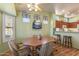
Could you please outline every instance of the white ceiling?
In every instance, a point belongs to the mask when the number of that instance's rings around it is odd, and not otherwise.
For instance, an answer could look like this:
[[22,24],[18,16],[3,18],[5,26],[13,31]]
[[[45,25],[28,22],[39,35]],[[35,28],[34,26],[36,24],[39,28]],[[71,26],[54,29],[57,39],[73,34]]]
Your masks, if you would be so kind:
[[[70,13],[78,14],[79,13],[79,4],[78,3],[40,3],[40,4],[38,4],[39,7],[42,11],[46,11],[46,12],[53,12],[54,13],[55,11],[58,13],[64,14],[63,13],[69,13],[70,14]],[[28,11],[27,4],[26,3],[17,3],[15,5],[16,6],[16,9],[17,11],[24,11],[25,10],[25,11]],[[56,11],[57,10],[57,11]]]
[[[50,3],[42,3],[38,4],[39,8],[43,11],[50,12],[54,12],[54,4]],[[16,3],[15,6],[17,11],[28,11],[27,4],[25,3]]]

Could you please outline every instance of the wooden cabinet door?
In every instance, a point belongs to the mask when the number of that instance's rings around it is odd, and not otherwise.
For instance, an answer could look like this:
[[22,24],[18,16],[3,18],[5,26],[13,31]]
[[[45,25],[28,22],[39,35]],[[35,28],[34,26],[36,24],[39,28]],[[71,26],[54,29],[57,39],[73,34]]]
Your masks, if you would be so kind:
[[62,28],[63,22],[61,21],[56,21],[56,28]]

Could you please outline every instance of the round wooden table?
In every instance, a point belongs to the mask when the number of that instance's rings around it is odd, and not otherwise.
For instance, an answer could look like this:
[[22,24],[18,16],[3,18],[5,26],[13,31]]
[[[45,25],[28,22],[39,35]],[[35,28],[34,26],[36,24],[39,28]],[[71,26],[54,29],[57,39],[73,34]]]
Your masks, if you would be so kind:
[[[56,40],[52,37],[48,36],[42,36],[40,41],[40,39],[37,38],[39,37],[30,37],[24,40],[26,41],[23,42],[24,46],[30,46],[32,50],[36,51],[36,48],[41,45],[45,44],[52,41],[54,42]],[[35,55],[37,54],[33,54],[31,55]]]

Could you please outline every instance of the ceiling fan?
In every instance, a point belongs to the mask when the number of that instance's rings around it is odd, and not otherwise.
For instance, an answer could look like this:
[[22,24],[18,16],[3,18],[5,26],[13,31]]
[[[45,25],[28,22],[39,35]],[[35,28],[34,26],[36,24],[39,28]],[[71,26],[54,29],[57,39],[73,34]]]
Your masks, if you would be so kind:
[[41,11],[40,7],[37,5],[40,3],[27,3],[27,8],[28,6],[29,11]]

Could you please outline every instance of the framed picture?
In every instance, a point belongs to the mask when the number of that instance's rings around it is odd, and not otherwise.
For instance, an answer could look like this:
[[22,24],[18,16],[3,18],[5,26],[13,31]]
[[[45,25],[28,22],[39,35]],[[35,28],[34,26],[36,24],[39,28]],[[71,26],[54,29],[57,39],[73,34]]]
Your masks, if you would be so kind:
[[26,13],[22,13],[23,19],[24,24],[25,23],[29,23],[30,22],[30,18],[31,16],[30,15]]
[[43,22],[44,24],[48,24],[48,17],[47,16],[43,16]]
[[42,27],[42,23],[40,17],[40,15],[36,14],[34,16],[34,20],[32,26],[33,29],[41,29]]
[[34,20],[41,20],[40,15],[36,14],[34,14]]
[[35,29],[41,29],[42,27],[42,23],[38,21],[38,23],[35,19],[32,25],[32,28]]

